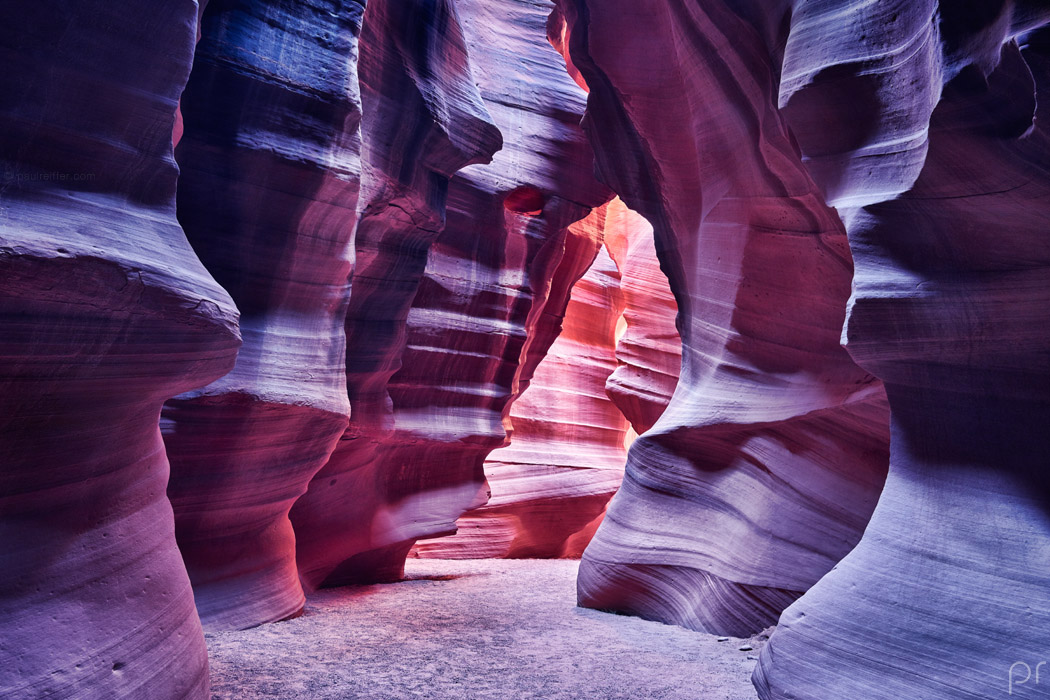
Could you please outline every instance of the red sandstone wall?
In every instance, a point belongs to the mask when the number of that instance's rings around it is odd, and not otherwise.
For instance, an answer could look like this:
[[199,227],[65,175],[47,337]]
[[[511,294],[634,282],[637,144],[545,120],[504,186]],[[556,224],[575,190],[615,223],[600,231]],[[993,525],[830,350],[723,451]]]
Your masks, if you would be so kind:
[[[1050,167],[1047,8],[1036,0],[949,2],[560,0],[386,0],[284,3],[171,0],[136,4],[11,0],[0,16],[0,454],[0,696],[207,697],[207,660],[201,626],[245,627],[297,613],[305,587],[396,579],[414,542],[422,555],[567,556],[582,550],[579,602],[719,633],[746,634],[780,620],[754,676],[761,698],[986,698],[1000,691],[1021,637],[1032,650],[1047,646],[1047,476]],[[603,516],[634,431],[622,485]]]

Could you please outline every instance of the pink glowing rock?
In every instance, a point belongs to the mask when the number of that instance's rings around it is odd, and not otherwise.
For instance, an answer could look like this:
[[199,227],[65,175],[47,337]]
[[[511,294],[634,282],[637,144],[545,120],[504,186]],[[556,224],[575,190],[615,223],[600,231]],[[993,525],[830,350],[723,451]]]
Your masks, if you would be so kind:
[[[803,3],[791,22],[786,61],[818,76],[791,94],[787,113],[815,167],[846,222],[857,270],[845,333],[849,353],[885,381],[892,412],[891,462],[887,484],[863,539],[843,561],[784,613],[753,677],[762,699],[831,697],[963,699],[1046,696],[1048,679],[1037,674],[1050,642],[1050,520],[1047,516],[1050,407],[1050,243],[1046,235],[1050,211],[1050,46],[1046,31],[1024,34],[1050,15],[1036,4],[988,2],[962,10],[951,3],[920,3],[890,22],[887,8],[877,4],[857,11],[857,25],[870,27],[865,43],[821,30],[833,20],[819,3]],[[839,121],[848,105],[827,98],[835,94],[875,94],[885,106],[868,115],[869,128],[848,144],[822,138],[812,124]],[[927,37],[911,82],[902,83],[910,64],[886,60],[865,76],[843,68],[854,54],[909,55],[917,37]],[[914,154],[887,140],[902,118],[915,125]],[[823,51],[811,50],[806,38],[821,33]],[[906,98],[915,92],[927,98],[919,110]],[[867,171],[893,174],[878,180],[857,175]]]
[[576,226],[593,226],[606,243],[588,272],[574,287],[561,334],[554,342],[525,392],[511,407],[512,443],[492,453],[483,466],[491,494],[489,502],[458,519],[456,536],[421,541],[413,550],[413,556],[445,558],[507,557],[578,557],[590,540],[622,478],[626,444],[634,439],[623,413],[643,432],[659,417],[674,391],[680,359],[680,342],[675,325],[676,306],[666,278],[660,270],[653,243],[652,226],[616,198]]
[[624,303],[622,322],[616,347],[617,367],[606,383],[606,392],[631,423],[635,432],[640,434],[650,429],[667,407],[678,381],[681,362],[681,340],[676,326],[677,306],[666,276],[660,268],[655,248],[652,226],[640,215],[627,208],[618,197],[608,204],[605,228],[605,243],[620,272]]
[[[616,365],[616,328],[624,306],[617,267],[603,247],[585,275],[573,286],[562,324],[562,330],[535,371],[528,388],[510,409],[510,445],[494,450],[485,461],[484,470],[491,494],[488,503],[457,520],[457,535],[420,542],[414,551],[415,556],[443,558],[534,557],[578,556],[589,538],[576,536],[604,512],[605,506],[622,479],[627,421],[605,394],[605,384]],[[606,210],[596,209],[586,220],[569,229],[591,226],[600,237],[605,231]]]
[[775,622],[781,610],[825,574],[858,541],[880,491],[886,467],[886,402],[879,383],[853,363],[838,343],[853,274],[844,229],[796,152],[790,132],[772,100],[777,85],[768,63],[767,39],[776,27],[754,27],[720,2],[668,7],[662,2],[572,0],[561,5],[572,62],[591,90],[586,123],[602,178],[654,227],[655,247],[677,301],[682,345],[681,380],[664,414],[631,448],[624,482],[581,562],[578,596],[582,605],[631,613],[714,632],[747,635]]
[[171,507],[164,495],[169,468],[157,422],[163,400],[216,379],[232,367],[239,342],[235,305],[197,260],[175,218],[176,167],[170,147],[176,104],[190,70],[197,10],[192,2],[162,2],[131,6],[87,0],[78,3],[8,2],[0,5],[0,91],[0,309],[0,696],[7,698],[206,698],[209,694],[206,649],[189,582],[176,545]]
[[345,324],[347,343],[345,370],[352,418],[335,451],[290,513],[297,537],[297,561],[302,582],[311,589],[321,584],[337,566],[358,552],[370,549],[372,518],[386,505],[370,470],[378,448],[391,438],[392,424],[388,383],[399,367],[405,341],[405,322],[426,264],[428,249],[443,225],[449,176],[468,163],[486,162],[500,145],[500,137],[478,95],[455,4],[441,1],[427,23],[418,23],[422,3],[373,0],[365,12],[360,45],[359,76],[364,107],[362,200],[351,298]]
[[343,322],[347,303],[360,167],[360,112],[355,65],[361,6],[352,2],[335,14],[325,3],[242,3],[212,0],[204,16],[191,76],[181,104],[185,130],[175,154],[181,168],[178,200],[179,218],[202,261],[231,294],[241,310],[243,344],[234,371],[205,388],[179,396],[165,405],[162,426],[173,473],[167,490],[175,511],[177,539],[193,584],[198,610],[206,628],[239,629],[295,615],[305,603],[295,563],[295,539],[287,512],[331,454],[347,425],[349,409],[345,384]]
[[[486,454],[505,441],[504,421],[511,399],[521,392],[556,333],[573,283],[586,271],[601,242],[568,234],[568,227],[609,196],[591,174],[593,154],[577,125],[584,95],[566,75],[561,58],[543,38],[549,6],[504,0],[440,5],[446,19],[423,28],[403,3],[368,5],[362,39],[361,73],[365,110],[365,202],[358,238],[358,262],[348,318],[348,380],[352,409],[351,425],[335,453],[293,509],[301,577],[309,586],[398,578],[414,540],[454,532],[457,517],[486,499],[482,466]],[[482,116],[487,112],[503,134],[503,147],[488,166],[480,164],[498,145]],[[399,74],[395,67],[423,60],[445,68]],[[426,112],[433,100],[445,100],[448,109]],[[370,125],[370,114],[398,114]],[[472,63],[485,69],[462,73]],[[434,81],[419,88],[420,75]]]

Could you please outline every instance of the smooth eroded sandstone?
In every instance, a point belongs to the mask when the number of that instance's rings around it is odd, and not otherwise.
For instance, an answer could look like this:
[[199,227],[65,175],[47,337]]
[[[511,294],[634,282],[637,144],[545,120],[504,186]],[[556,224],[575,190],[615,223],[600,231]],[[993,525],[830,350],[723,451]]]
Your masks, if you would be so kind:
[[5,2],[0,9],[0,208],[0,571],[0,696],[16,698],[208,698],[207,653],[187,574],[176,546],[172,510],[164,494],[169,470],[157,421],[164,399],[215,380],[232,367],[239,342],[236,307],[195,256],[174,216],[177,171],[170,144],[176,104],[190,70],[196,25],[196,2],[173,0],[128,7],[106,2]]
[[[487,503],[457,520],[457,535],[419,542],[414,553],[420,556],[438,558],[527,558],[578,557],[621,480],[626,455],[625,442],[628,424],[621,413],[605,394],[605,383],[616,366],[616,330],[624,307],[618,269],[603,247],[587,272],[573,287],[559,334],[536,369],[526,391],[510,406],[510,444],[492,452],[484,462],[485,477],[491,494]],[[576,226],[591,225],[604,232],[606,215],[604,207]]]
[[605,243],[619,270],[624,301],[622,320],[617,329],[616,359],[617,367],[607,381],[605,391],[630,422],[635,433],[642,434],[653,426],[665,410],[678,383],[681,361],[681,340],[676,325],[677,305],[656,253],[652,226],[640,215],[626,207],[618,197],[609,203],[605,228]]
[[825,574],[858,541],[882,486],[886,465],[886,404],[880,383],[855,365],[838,343],[853,271],[843,226],[798,156],[790,131],[775,105],[776,83],[767,43],[775,38],[776,13],[737,14],[727,3],[601,2],[577,0],[560,4],[571,58],[591,91],[585,125],[596,150],[598,172],[631,208],[644,215],[654,227],[655,246],[678,306],[683,358],[678,386],[664,414],[631,447],[624,482],[582,560],[578,596],[584,606],[628,612],[722,634],[747,635],[775,622],[781,610]]
[[[1050,248],[1046,234],[1050,213],[1050,110],[1050,43],[1045,30],[1028,36],[1022,32],[1041,19],[1022,4],[978,3],[968,17],[958,17],[944,4],[940,41],[931,48],[933,69],[920,76],[923,91],[941,98],[932,114],[908,114],[920,125],[925,157],[913,165],[887,153],[882,160],[906,175],[885,188],[897,197],[875,202],[853,185],[830,197],[845,215],[857,271],[844,338],[853,357],[885,381],[892,412],[891,461],[886,487],[861,542],[832,572],[785,612],[753,678],[762,698],[866,697],[879,700],[907,696],[939,699],[1045,696],[1047,678],[1037,675],[1050,643],[1048,472],[1050,409],[1050,335],[1046,332],[1050,299]],[[881,111],[871,117],[880,127],[854,150],[830,143],[822,168],[833,179],[851,182],[843,173],[856,172],[893,112]],[[857,78],[844,75],[836,86],[817,81],[798,92],[795,119],[818,107],[827,119],[835,119],[840,105],[805,96],[806,91],[857,90]],[[803,55],[799,60],[824,61],[833,70],[844,50],[832,45],[824,56]],[[901,43],[898,33],[886,28],[873,38],[881,45]],[[866,16],[872,26],[885,26],[877,7]],[[927,23],[937,8],[926,3],[919,23]]]
[[240,2],[212,0],[204,13],[191,76],[181,102],[183,133],[175,153],[180,166],[178,216],[195,251],[240,307],[243,344],[234,370],[215,383],[167,402],[161,422],[173,472],[167,491],[175,510],[177,539],[193,584],[198,610],[206,628],[237,629],[285,618],[301,610],[304,600],[295,563],[295,539],[287,512],[331,454],[346,427],[349,410],[344,371],[344,317],[347,304],[360,169],[360,112],[356,68],[357,40],[363,6],[358,2]]
[[301,579],[311,589],[325,581],[339,564],[370,547],[372,518],[384,504],[379,484],[369,478],[378,450],[391,439],[392,426],[388,383],[400,366],[405,343],[406,318],[422,277],[429,248],[444,223],[449,178],[465,164],[488,161],[500,145],[500,136],[478,94],[456,5],[448,0],[434,3],[373,0],[367,7],[363,20],[358,71],[363,106],[361,215],[355,241],[356,258],[351,297],[345,320],[346,351],[344,368],[352,418],[328,460],[290,513],[297,537],[297,562]]
[[[427,137],[409,141],[416,146],[391,162],[385,150],[370,156],[369,90],[376,89],[379,109],[403,110],[403,99],[384,108],[381,96],[397,71],[384,51],[366,59],[373,4],[366,13],[361,65],[375,71],[374,87],[362,72],[365,105],[365,192],[374,177],[389,203],[375,210],[373,267],[358,262],[348,322],[348,374],[354,418],[335,454],[291,513],[299,536],[300,574],[312,585],[398,578],[409,549],[417,539],[451,533],[460,514],[487,499],[482,466],[486,454],[504,442],[506,412],[555,336],[573,283],[587,270],[601,239],[569,233],[568,226],[608,199],[607,191],[591,175],[592,152],[577,125],[584,95],[565,73],[561,58],[544,39],[549,5],[506,0],[497,3],[463,2],[447,7],[449,20],[426,28],[433,40],[421,42],[417,23],[397,56],[450,42],[463,57],[445,61],[446,70],[417,73],[434,79],[421,108],[439,98],[462,111],[475,81],[482,101],[469,114],[487,112],[503,136],[503,146],[488,165],[475,163],[496,148],[490,137],[466,158],[453,147],[478,137],[477,119],[454,122],[448,142]],[[388,186],[393,174],[410,174],[427,163],[440,164],[443,170]],[[360,242],[373,209],[365,207],[358,235]],[[401,147],[401,141],[376,140],[384,148]],[[374,289],[368,296],[356,297],[362,283]],[[423,198],[436,183],[448,189]],[[387,129],[402,122],[377,122],[376,129]],[[370,171],[369,163],[379,163],[387,175]],[[432,208],[422,212],[412,202],[420,199]],[[457,75],[469,61],[474,73]],[[446,186],[435,175],[447,178],[460,169]],[[391,195],[397,190],[409,204]]]

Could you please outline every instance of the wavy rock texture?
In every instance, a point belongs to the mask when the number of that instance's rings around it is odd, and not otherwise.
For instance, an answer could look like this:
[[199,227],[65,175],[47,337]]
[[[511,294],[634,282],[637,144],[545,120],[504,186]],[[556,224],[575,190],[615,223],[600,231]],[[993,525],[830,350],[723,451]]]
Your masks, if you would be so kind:
[[858,541],[882,486],[886,465],[886,403],[880,384],[853,363],[838,343],[852,272],[844,229],[801,162],[775,102],[776,89],[766,41],[775,27],[757,26],[719,3],[692,4],[577,0],[563,5],[571,57],[591,90],[586,125],[602,176],[625,202],[653,223],[656,248],[678,304],[683,356],[678,387],[664,414],[631,448],[624,482],[581,562],[578,597],[582,605],[631,613],[708,631],[745,636],[775,622],[781,610],[824,575]]
[[607,382],[605,391],[630,422],[635,433],[643,433],[651,428],[666,408],[678,382],[681,362],[681,340],[676,326],[677,306],[666,276],[660,268],[656,253],[652,226],[640,215],[627,208],[618,197],[608,204],[605,232],[605,243],[620,272],[624,298],[623,319],[616,347],[617,366]]
[[360,167],[360,114],[356,70],[357,37],[363,8],[360,2],[285,3],[212,0],[203,17],[192,73],[181,103],[184,131],[175,155],[181,167],[178,200],[179,218],[199,257],[239,304],[244,341],[234,371],[207,387],[178,397],[165,405],[162,426],[173,473],[167,490],[175,511],[177,539],[193,584],[198,609],[205,628],[239,629],[295,615],[305,603],[294,559],[295,543],[287,512],[331,454],[347,425],[349,408],[345,386],[343,322],[347,303]]
[[[180,100],[176,107],[175,115],[175,119],[172,132],[172,143],[173,147],[177,147],[184,133],[184,122],[181,107],[181,96]],[[199,42],[201,37],[201,23],[204,11],[208,4],[209,0],[197,0],[197,22],[196,41]]]
[[[420,92],[428,101],[441,94],[450,106],[462,105],[475,81],[469,74],[451,78],[470,61],[486,69],[475,74],[484,103],[473,108],[473,114],[489,113],[503,135],[503,147],[490,164],[467,167],[452,179],[447,191],[445,225],[441,229],[441,208],[422,186],[438,182],[432,174],[381,188],[390,203],[365,210],[359,231],[359,256],[369,214],[375,213],[374,229],[366,233],[378,242],[373,274],[359,261],[351,304],[361,301],[361,312],[348,316],[348,373],[354,418],[346,436],[292,513],[298,534],[301,576],[311,585],[398,578],[414,540],[454,532],[456,519],[469,507],[485,502],[482,460],[505,439],[503,421],[511,399],[522,391],[544,351],[554,339],[572,285],[586,270],[601,244],[599,238],[567,234],[567,227],[607,199],[607,192],[591,175],[592,152],[576,124],[583,108],[582,92],[566,77],[561,59],[542,38],[549,5],[507,0],[495,3],[457,2],[458,14],[430,27],[433,40],[421,42],[416,22],[397,55],[450,41],[461,55],[445,72],[429,71],[436,85]],[[411,173],[429,163],[444,163],[446,177],[468,158],[449,159],[450,148],[430,137],[409,141],[414,150],[374,156],[386,173]],[[450,144],[473,143],[486,134],[477,118],[453,123]],[[376,52],[374,90],[391,93],[382,81],[393,80],[393,59]],[[369,81],[363,73],[367,146],[369,138]],[[473,151],[475,161],[494,149],[491,137]],[[362,43],[362,70],[372,12],[369,4]],[[399,113],[406,102],[401,98],[379,106]],[[425,217],[412,202],[431,202]],[[399,122],[385,119],[375,127],[387,130]],[[371,294],[357,297],[362,284],[373,285]],[[405,148],[392,134],[389,148]],[[382,176],[366,168],[365,179]]]
[[[401,364],[407,315],[425,269],[427,253],[444,222],[449,177],[466,164],[488,161],[500,145],[500,137],[477,92],[456,6],[450,2],[410,2],[375,0],[367,5],[361,36],[359,74],[364,109],[363,140],[362,213],[355,242],[357,258],[346,324],[347,347],[345,369],[352,417],[334,452],[290,513],[297,537],[297,561],[302,582],[310,589],[319,586],[346,560],[370,547],[374,519],[386,505],[379,481],[387,475],[374,471],[378,452],[394,438],[388,383]],[[373,565],[365,563],[363,578],[368,579]],[[375,578],[389,578],[383,569]],[[375,567],[385,567],[380,556]]]
[[197,4],[179,0],[129,6],[87,0],[78,3],[8,2],[0,6],[0,95],[0,158],[3,175],[0,194],[0,516],[0,696],[15,698],[204,698],[208,696],[206,649],[189,582],[176,545],[171,507],[164,496],[169,469],[157,420],[165,398],[211,382],[232,367],[239,342],[236,307],[195,256],[175,218],[176,167],[170,147],[176,104],[191,68]]
[[[948,3],[928,52],[934,68],[922,76],[918,90],[942,97],[926,127],[923,114],[907,115],[920,124],[925,158],[915,163],[886,146],[881,136],[895,113],[884,109],[870,115],[875,126],[856,151],[829,144],[822,159],[827,179],[848,182],[867,152],[886,152],[877,169],[907,173],[885,190],[907,189],[898,198],[846,211],[857,274],[845,335],[854,358],[885,380],[893,416],[890,471],[885,490],[861,543],[829,574],[785,612],[753,678],[762,698],[934,698],[1045,697],[1047,680],[1038,667],[1050,645],[1050,533],[1048,472],[1050,408],[1050,247],[1046,234],[1050,208],[1050,44],[1045,30],[1027,39],[1023,52],[1010,37],[1047,17],[1028,12],[1035,4],[976,3],[968,15],[955,18]],[[831,45],[824,56],[804,55],[797,62],[826,63],[820,74],[842,76],[837,80],[816,80],[792,97],[796,117],[840,119],[836,104],[823,101],[821,93],[864,91],[864,81],[837,68],[849,51]],[[906,45],[876,6],[862,14],[877,47]],[[936,8],[925,2],[914,22],[926,26]],[[853,186],[838,191],[837,198],[858,202]],[[815,27],[829,20],[815,7],[810,20]],[[820,143],[814,134],[800,141],[808,149]],[[878,73],[866,80],[891,81]]]
[[[616,330],[624,306],[618,269],[603,247],[585,275],[573,286],[562,324],[562,330],[535,371],[528,388],[510,407],[511,443],[491,453],[484,463],[484,473],[491,493],[488,503],[458,519],[456,536],[423,541],[416,546],[414,555],[439,558],[524,558],[578,557],[622,478],[628,422],[605,394],[605,382],[616,366]],[[595,211],[585,223],[596,222],[599,233],[604,230],[605,208]]]
[[488,503],[457,520],[457,535],[418,542],[413,551],[413,556],[443,558],[518,557],[579,557],[603,518],[606,505],[621,483],[626,456],[625,447],[636,436],[624,421],[624,414],[639,432],[649,429],[665,408],[674,390],[680,362],[680,341],[675,326],[676,306],[666,278],[660,270],[649,223],[616,198],[582,222],[600,224],[605,246],[586,275],[573,288],[561,332],[538,367],[528,389],[511,407],[512,444],[493,452],[483,465],[491,493]]

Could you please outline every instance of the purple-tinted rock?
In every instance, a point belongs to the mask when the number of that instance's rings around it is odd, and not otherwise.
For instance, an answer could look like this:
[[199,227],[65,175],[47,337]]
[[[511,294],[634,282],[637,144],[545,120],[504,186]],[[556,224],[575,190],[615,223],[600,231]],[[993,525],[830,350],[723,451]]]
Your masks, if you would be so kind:
[[[379,173],[365,169],[365,188],[372,177],[388,191],[369,235],[381,244],[371,265],[363,269],[359,260],[348,319],[352,427],[292,513],[299,537],[299,561],[304,581],[333,584],[400,577],[405,556],[416,539],[455,532],[455,519],[486,499],[482,464],[488,452],[504,443],[504,423],[511,399],[527,387],[528,379],[556,334],[572,285],[587,269],[600,243],[568,234],[568,226],[605,201],[609,192],[593,179],[591,162],[594,157],[577,124],[584,94],[565,74],[562,59],[545,40],[547,6],[509,0],[497,3],[457,2],[457,21],[418,46],[440,46],[440,39],[464,47],[475,66],[485,66],[457,83],[455,75],[432,71],[438,90],[453,105],[460,105],[476,77],[484,107],[503,134],[503,148],[488,165],[470,165],[451,178],[444,222],[411,203],[421,195],[405,195],[406,204],[392,195],[407,189],[382,173],[415,173],[415,152],[394,159],[381,150],[370,161],[380,163]],[[467,163],[463,156],[450,169],[447,161],[437,157],[451,150],[432,138],[417,139],[426,162],[446,163],[444,177]],[[463,120],[450,144],[477,139],[477,120]],[[374,293],[357,298],[361,276],[382,280]],[[370,149],[368,80],[361,73],[365,96],[365,145]],[[393,80],[389,59],[374,65],[380,79]],[[373,7],[369,5],[362,39],[362,71]],[[423,183],[441,183],[433,176],[408,178],[424,194]],[[371,209],[365,208],[358,241],[364,234]]]
[[[449,177],[469,163],[487,162],[502,142],[478,93],[456,6],[450,1],[371,0],[365,12],[360,45],[359,76],[364,107],[361,217],[356,237],[356,258],[352,292],[345,323],[346,339],[345,375],[352,417],[333,454],[291,511],[297,539],[297,561],[303,583],[310,588],[318,587],[344,561],[371,548],[373,521],[388,505],[373,472],[377,451],[391,440],[392,422],[388,383],[400,366],[405,344],[406,319],[426,266],[428,250],[444,224]],[[364,576],[386,578],[387,563],[364,564]]]
[[172,157],[171,135],[177,101],[190,69],[196,26],[196,3],[176,0],[129,6],[88,0],[72,3],[14,1],[0,5],[0,220],[0,572],[0,696],[14,698],[204,698],[209,695],[206,650],[188,579],[176,546],[172,510],[164,494],[169,469],[157,421],[163,401],[171,396],[208,383],[231,369],[239,342],[236,308],[192,252],[175,218],[176,165]]
[[[947,3],[941,8],[940,41],[932,47],[932,66],[909,90],[941,97],[933,114],[917,114],[924,158],[894,168],[908,175],[888,183],[881,198],[854,195],[859,185],[830,194],[847,221],[856,272],[845,336],[850,354],[885,381],[892,412],[891,461],[886,487],[860,544],[831,572],[784,613],[753,677],[761,698],[921,697],[933,700],[1047,695],[1046,677],[1037,674],[1050,642],[1048,475],[1050,408],[1050,248],[1046,234],[1050,213],[1050,45],[1045,32],[1028,37],[1023,51],[1012,38],[1019,28],[1039,19],[1022,5],[977,2],[963,18]],[[857,172],[867,151],[882,151],[889,168],[897,156],[879,140],[895,113],[881,110],[870,117],[881,127],[850,151],[828,146],[824,177],[851,182],[839,172]],[[836,120],[840,104],[806,97],[806,90],[829,91],[819,80],[793,97],[796,118]],[[863,12],[878,47],[904,45],[878,6]],[[831,43],[821,60],[833,67],[848,48]],[[931,24],[936,8],[926,3],[916,24]],[[855,91],[857,78],[844,76],[840,90]],[[830,21],[814,11],[814,23]]]
[[777,86],[766,45],[778,15],[755,10],[757,25],[724,3],[601,2],[577,0],[561,4],[571,57],[591,91],[585,125],[596,150],[598,171],[628,206],[644,215],[654,227],[656,251],[677,300],[683,354],[680,379],[672,400],[655,425],[631,446],[624,482],[581,562],[578,596],[582,605],[625,612],[723,634],[748,635],[775,622],[781,610],[825,574],[858,541],[880,490],[886,463],[886,407],[879,382],[855,365],[838,343],[852,274],[844,228],[801,161],[786,124],[772,100]]
[[[573,287],[558,334],[533,374],[527,388],[509,409],[509,444],[490,453],[483,466],[490,493],[488,503],[465,514],[457,522],[457,535],[418,542],[413,555],[434,558],[531,558],[578,557],[605,510],[605,506],[621,481],[626,454],[627,421],[605,393],[605,384],[616,365],[616,328],[624,307],[618,269],[603,247],[586,273]],[[606,232],[606,207],[601,207],[569,230],[599,241]]]
[[345,342],[343,326],[348,296],[360,168],[360,110],[355,65],[362,6],[357,2],[250,2],[212,0],[205,12],[191,76],[181,104],[185,129],[175,154],[181,168],[178,199],[179,218],[202,261],[231,294],[240,309],[244,343],[233,371],[208,387],[179,396],[165,405],[162,426],[173,471],[168,490],[175,511],[176,531],[204,626],[217,629],[243,628],[295,615],[305,603],[295,563],[295,538],[287,512],[331,454],[346,427],[349,410],[344,373]]

